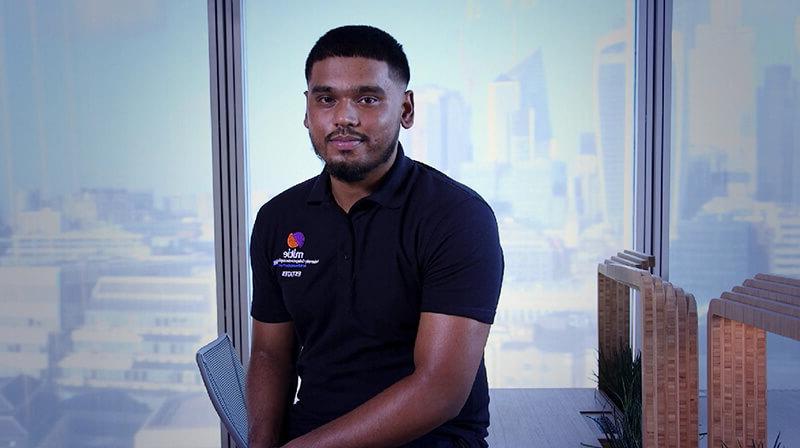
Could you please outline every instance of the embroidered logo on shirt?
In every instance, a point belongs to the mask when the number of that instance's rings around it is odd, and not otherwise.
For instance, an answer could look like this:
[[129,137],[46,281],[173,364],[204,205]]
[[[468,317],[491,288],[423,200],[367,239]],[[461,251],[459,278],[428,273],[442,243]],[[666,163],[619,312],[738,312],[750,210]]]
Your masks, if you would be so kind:
[[289,234],[287,241],[289,248],[294,249],[303,247],[305,240],[305,238],[302,232],[294,232]]
[[282,257],[273,260],[273,266],[283,269],[281,273],[281,277],[301,277],[304,269],[309,265],[313,265],[318,263],[320,259],[307,259],[304,252],[297,250],[305,246],[305,235],[301,232],[293,232],[288,235],[287,240],[288,249],[282,253]]

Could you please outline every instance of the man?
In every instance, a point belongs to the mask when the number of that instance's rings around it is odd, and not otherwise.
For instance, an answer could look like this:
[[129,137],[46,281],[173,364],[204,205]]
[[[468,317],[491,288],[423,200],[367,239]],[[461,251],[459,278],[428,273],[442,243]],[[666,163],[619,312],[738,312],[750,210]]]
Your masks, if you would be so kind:
[[[491,209],[476,193],[431,168],[406,158],[398,141],[400,127],[411,128],[414,118],[413,92],[406,90],[410,77],[407,59],[400,44],[385,32],[369,26],[347,26],[328,31],[313,47],[306,62],[307,106],[304,122],[316,153],[326,163],[323,173],[278,195],[259,210],[252,234],[253,304],[252,352],[246,382],[251,447],[484,447],[489,422],[487,378],[482,355],[499,297],[503,266],[496,221]],[[301,378],[296,402],[292,406],[297,375]]]

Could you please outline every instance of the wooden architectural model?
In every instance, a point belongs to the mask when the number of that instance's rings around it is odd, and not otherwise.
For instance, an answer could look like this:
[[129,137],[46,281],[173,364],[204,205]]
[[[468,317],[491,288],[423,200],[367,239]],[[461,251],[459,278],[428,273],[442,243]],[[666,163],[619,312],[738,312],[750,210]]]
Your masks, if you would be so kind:
[[737,286],[710,302],[708,312],[708,446],[719,447],[724,442],[727,446],[750,445],[752,441],[767,446],[766,421],[766,331],[800,341],[800,280],[758,273],[754,278],[745,280],[742,286]]
[[698,447],[698,405],[697,306],[693,296],[653,275],[648,271],[653,265],[653,257],[626,251],[598,265],[598,344],[600,357],[609,356],[629,345],[630,321],[630,289],[639,290],[642,306],[642,346],[641,350],[642,372],[642,440],[644,448],[663,447]]

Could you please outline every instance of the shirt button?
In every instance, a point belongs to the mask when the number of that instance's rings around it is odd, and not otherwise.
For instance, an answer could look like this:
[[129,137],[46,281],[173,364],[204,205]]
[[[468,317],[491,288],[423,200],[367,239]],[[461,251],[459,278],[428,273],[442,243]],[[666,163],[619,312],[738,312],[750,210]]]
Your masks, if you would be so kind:
[[344,260],[347,261],[349,261],[350,257],[348,254],[345,254],[344,256]]

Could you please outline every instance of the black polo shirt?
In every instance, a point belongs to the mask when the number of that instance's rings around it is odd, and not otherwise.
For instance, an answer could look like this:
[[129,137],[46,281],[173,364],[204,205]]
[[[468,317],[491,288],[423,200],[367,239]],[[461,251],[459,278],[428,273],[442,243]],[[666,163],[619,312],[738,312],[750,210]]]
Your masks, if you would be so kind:
[[[252,318],[264,322],[293,322],[301,349],[296,363],[301,382],[297,401],[287,418],[290,437],[294,438],[345,414],[414,371],[413,351],[421,311],[468,317],[488,324],[493,322],[502,279],[503,261],[495,216],[487,203],[475,192],[430,167],[405,157],[400,146],[395,162],[374,193],[356,202],[346,214],[332,198],[329,176],[325,172],[278,195],[259,210],[252,234],[251,253],[253,276]],[[483,446],[489,422],[486,367],[482,361],[470,395],[461,413],[413,446],[433,446],[432,439],[460,439],[469,446]]]

